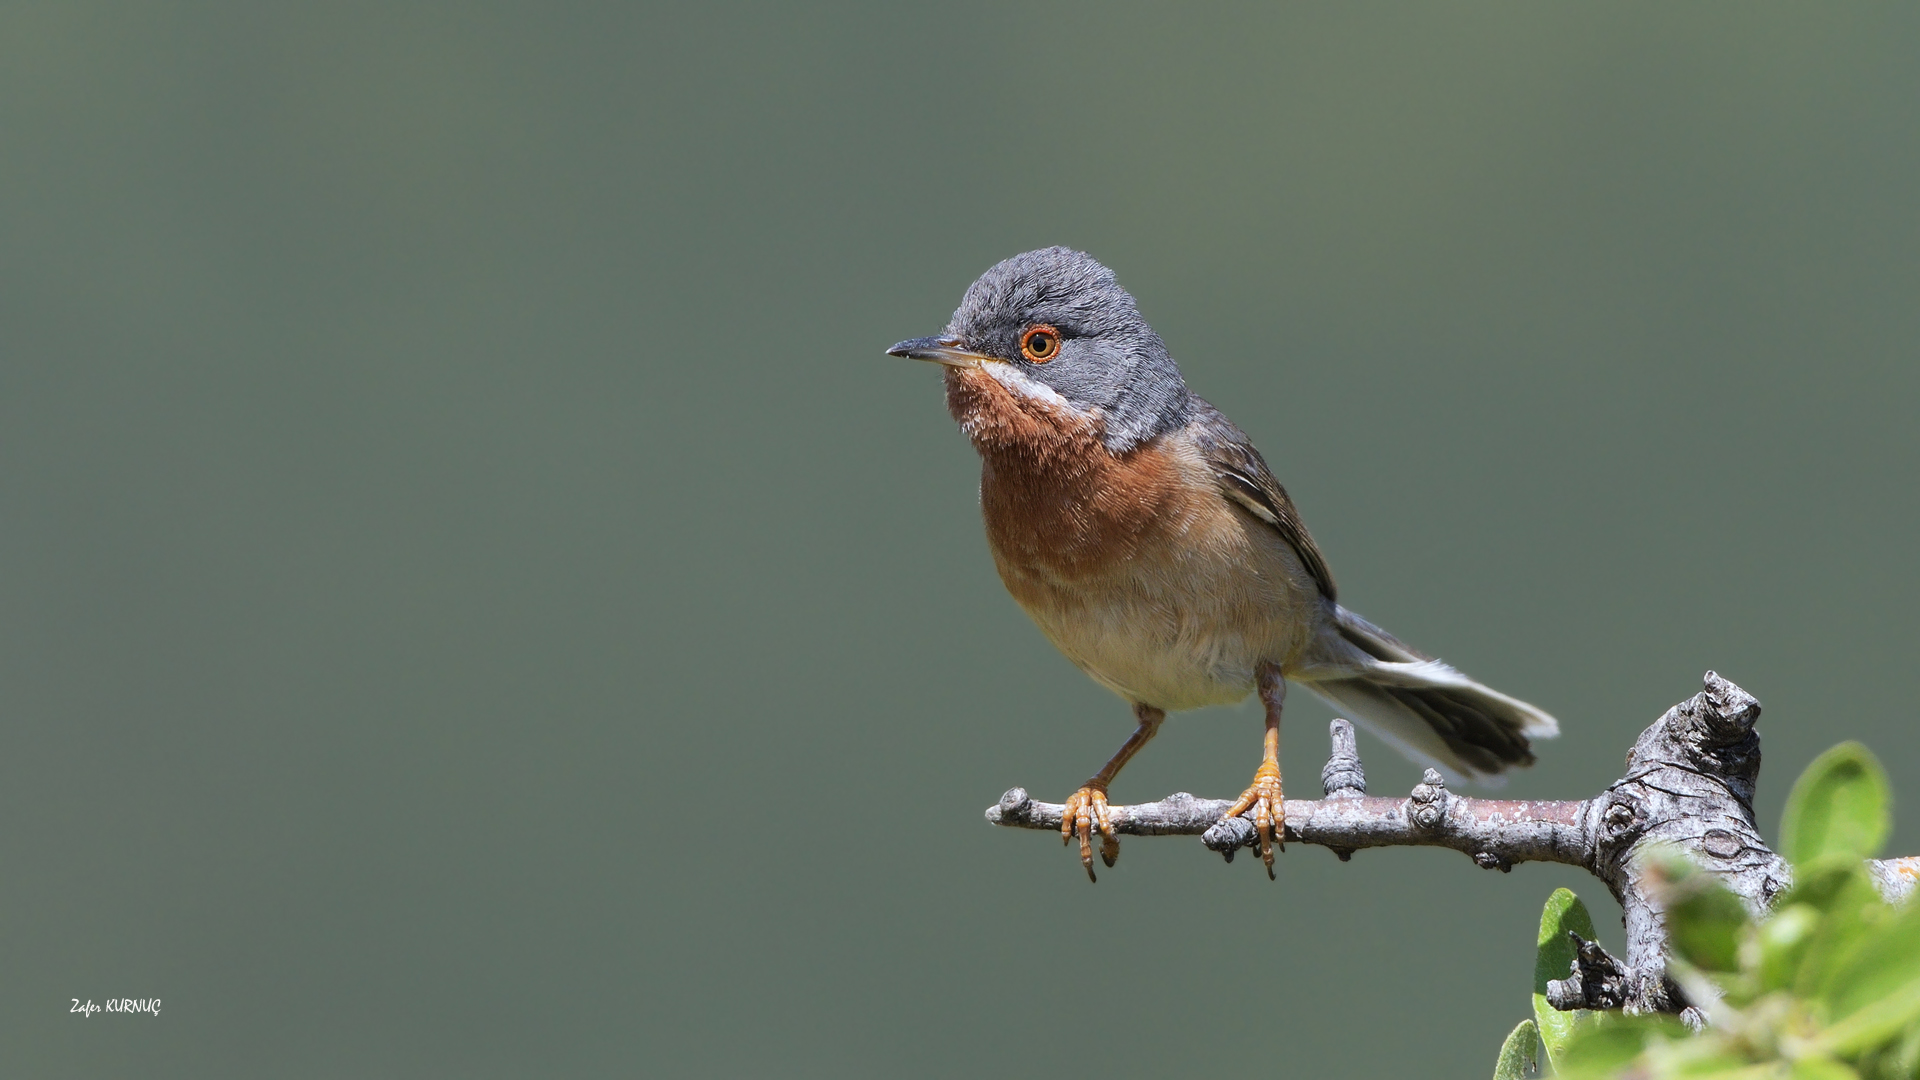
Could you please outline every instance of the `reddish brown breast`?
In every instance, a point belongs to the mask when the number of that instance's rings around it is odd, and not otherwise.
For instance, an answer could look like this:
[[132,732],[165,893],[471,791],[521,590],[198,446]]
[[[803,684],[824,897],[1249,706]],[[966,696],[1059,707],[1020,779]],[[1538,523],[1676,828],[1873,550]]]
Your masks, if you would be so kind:
[[1117,455],[1101,442],[1100,422],[1065,405],[1018,393],[981,369],[949,368],[946,375],[947,406],[983,458],[981,501],[988,536],[1008,587],[1020,596],[1019,576],[1068,581],[1094,576],[1132,556],[1183,511],[1185,501],[1178,463],[1153,442]]

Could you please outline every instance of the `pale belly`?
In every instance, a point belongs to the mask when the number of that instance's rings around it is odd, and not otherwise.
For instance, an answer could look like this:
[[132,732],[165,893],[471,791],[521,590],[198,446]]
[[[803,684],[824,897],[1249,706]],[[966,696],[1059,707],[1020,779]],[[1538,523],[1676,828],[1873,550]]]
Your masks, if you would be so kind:
[[1053,643],[1091,677],[1127,699],[1172,711],[1239,702],[1255,689],[1255,670],[1264,663],[1290,668],[1309,644],[1323,616],[1323,600],[1288,545],[1267,527],[1235,512],[1197,536],[1190,530],[1150,556],[1144,551],[1092,575],[1064,581],[1040,566],[1015,566],[995,556],[1008,590]]

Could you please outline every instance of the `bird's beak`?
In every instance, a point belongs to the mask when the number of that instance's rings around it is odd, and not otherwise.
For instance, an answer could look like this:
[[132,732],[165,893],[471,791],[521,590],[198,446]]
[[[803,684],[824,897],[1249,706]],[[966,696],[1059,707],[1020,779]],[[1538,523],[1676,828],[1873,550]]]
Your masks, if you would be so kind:
[[924,337],[900,342],[887,350],[889,355],[934,362],[951,367],[971,368],[998,358],[964,349],[956,339],[948,337]]

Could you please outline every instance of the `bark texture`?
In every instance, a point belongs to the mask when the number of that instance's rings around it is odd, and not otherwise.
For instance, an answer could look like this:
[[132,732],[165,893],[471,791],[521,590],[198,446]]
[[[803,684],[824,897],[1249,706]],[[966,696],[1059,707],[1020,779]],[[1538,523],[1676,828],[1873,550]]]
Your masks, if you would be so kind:
[[[1541,861],[1581,866],[1602,881],[1624,909],[1627,955],[1616,959],[1595,943],[1582,941],[1569,979],[1550,984],[1548,998],[1555,1007],[1680,1012],[1688,1005],[1666,974],[1668,941],[1662,915],[1640,876],[1638,856],[1651,844],[1679,846],[1760,914],[1791,884],[1790,868],[1760,838],[1751,806],[1761,760],[1757,700],[1730,681],[1708,671],[1701,692],[1668,710],[1635,741],[1624,775],[1595,797],[1578,801],[1487,800],[1454,795],[1432,769],[1405,798],[1369,797],[1350,723],[1336,719],[1331,726],[1332,753],[1322,773],[1324,799],[1286,801],[1286,841],[1327,846],[1344,860],[1361,847],[1432,846],[1458,849],[1486,869],[1509,870],[1516,862]],[[1157,802],[1110,807],[1115,831],[1130,835],[1194,834],[1227,859],[1256,842],[1253,825],[1243,817],[1221,819],[1231,802],[1177,793]],[[996,825],[1058,831],[1062,805],[1035,801],[1016,787],[986,812]],[[1913,892],[1920,870],[1920,857],[1874,861],[1869,867],[1887,899],[1897,902]]]

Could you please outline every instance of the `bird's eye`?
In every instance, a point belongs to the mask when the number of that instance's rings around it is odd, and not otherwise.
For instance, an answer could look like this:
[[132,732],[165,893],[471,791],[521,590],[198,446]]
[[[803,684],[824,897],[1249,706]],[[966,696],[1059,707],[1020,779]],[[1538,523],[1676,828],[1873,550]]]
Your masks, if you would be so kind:
[[1039,324],[1028,328],[1021,337],[1021,350],[1024,357],[1034,363],[1046,363],[1058,354],[1061,340],[1059,332],[1051,325]]

